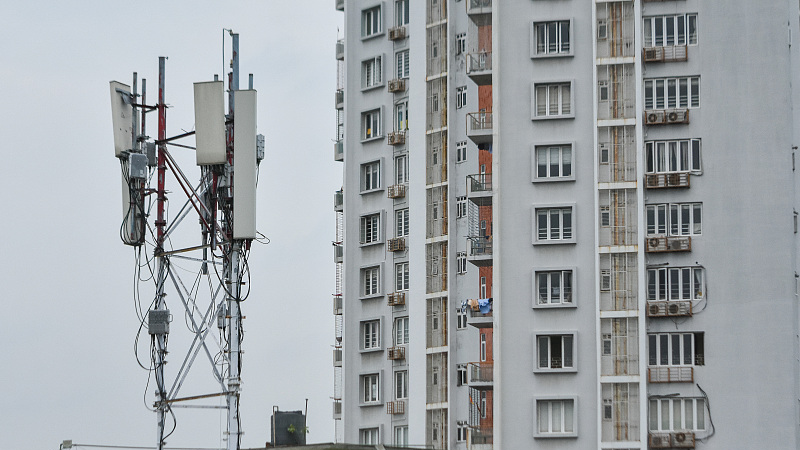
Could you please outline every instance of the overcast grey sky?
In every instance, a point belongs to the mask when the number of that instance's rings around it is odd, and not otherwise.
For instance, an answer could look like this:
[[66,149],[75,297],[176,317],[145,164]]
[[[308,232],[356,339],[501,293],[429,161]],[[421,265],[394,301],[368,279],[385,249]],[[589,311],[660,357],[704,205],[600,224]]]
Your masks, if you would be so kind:
[[[86,444],[155,445],[156,415],[145,408],[143,396],[148,375],[135,363],[133,344],[138,325],[132,294],[134,263],[132,249],[122,244],[118,234],[121,219],[119,165],[113,154],[108,82],[115,79],[130,85],[134,70],[148,80],[148,104],[156,101],[158,56],[167,56],[166,89],[168,136],[193,128],[192,84],[222,73],[222,28],[240,32],[241,84],[246,87],[248,73],[253,73],[258,94],[258,131],[266,136],[266,160],[261,164],[258,192],[258,229],[272,241],[268,246],[255,246],[251,254],[252,294],[244,306],[245,328],[242,406],[243,447],[262,446],[269,437],[269,416],[273,404],[285,409],[301,409],[309,398],[309,441],[332,442],[334,432],[331,418],[333,318],[330,305],[334,283],[331,242],[334,237],[333,191],[341,186],[341,164],[333,161],[335,65],[334,43],[343,20],[332,0],[192,1],[127,1],[0,1],[0,59],[0,133],[4,172],[0,180],[4,216],[0,245],[4,322],[0,329],[3,362],[0,425],[3,449],[56,449],[64,438]],[[219,411],[178,410],[178,428],[167,444],[172,447],[217,447],[222,430]],[[198,359],[192,377],[210,378],[205,360]],[[184,354],[171,346],[168,370],[174,371]],[[150,135],[155,136],[156,115],[149,115]],[[198,172],[189,163],[184,168],[194,181]],[[179,315],[171,327],[186,333]],[[177,192],[173,196],[173,213],[181,203]],[[171,297],[173,313],[181,306]]]

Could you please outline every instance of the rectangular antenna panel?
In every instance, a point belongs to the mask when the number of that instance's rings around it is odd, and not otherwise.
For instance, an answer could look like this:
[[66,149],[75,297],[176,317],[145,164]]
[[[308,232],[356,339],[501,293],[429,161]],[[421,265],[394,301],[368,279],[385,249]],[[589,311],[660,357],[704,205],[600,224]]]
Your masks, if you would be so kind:
[[110,81],[110,89],[112,120],[114,135],[114,142],[115,156],[119,158],[122,152],[131,150],[133,146],[133,139],[132,135],[133,127],[133,114],[131,100],[131,90],[129,86],[116,81]]
[[236,106],[234,124],[235,129],[234,148],[234,180],[233,193],[234,197],[233,220],[233,239],[254,239],[256,235],[256,118],[257,105],[255,90],[241,90],[234,92],[234,102]]
[[226,159],[225,117],[224,108],[224,89],[222,81],[194,83],[195,138],[196,142],[196,165],[207,165],[224,164]]

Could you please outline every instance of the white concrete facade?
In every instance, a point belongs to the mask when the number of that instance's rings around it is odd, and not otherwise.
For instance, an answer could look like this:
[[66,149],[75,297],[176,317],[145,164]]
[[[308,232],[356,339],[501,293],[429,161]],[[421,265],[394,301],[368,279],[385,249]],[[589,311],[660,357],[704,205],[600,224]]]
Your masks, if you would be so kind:
[[[490,449],[800,448],[800,312],[798,308],[798,182],[794,156],[800,143],[800,88],[800,6],[795,0],[671,0],[410,0],[382,0],[339,0],[345,15],[344,56],[340,63],[343,171],[341,290],[342,363],[336,374],[337,441],[483,450]],[[463,300],[493,298],[491,316],[471,311],[465,324],[459,314]],[[401,372],[407,373],[405,390],[396,385]]]

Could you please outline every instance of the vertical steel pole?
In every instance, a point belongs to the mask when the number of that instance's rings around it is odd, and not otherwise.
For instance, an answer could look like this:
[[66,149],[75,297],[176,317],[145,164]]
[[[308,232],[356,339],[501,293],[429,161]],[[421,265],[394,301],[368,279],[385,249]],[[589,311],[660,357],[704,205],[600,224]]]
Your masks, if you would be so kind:
[[[165,207],[166,198],[165,189],[166,155],[165,157],[166,146],[163,142],[166,137],[165,73],[165,65],[166,57],[159,57],[158,115],[158,138],[161,142],[158,147],[157,178],[157,219],[155,223],[157,230],[157,239],[155,252],[157,256],[157,277],[155,310],[166,310],[164,290],[167,274],[167,257],[162,255],[164,249]],[[156,347],[155,364],[157,422],[157,450],[163,450],[165,444],[164,440],[166,404],[166,395],[164,379],[164,369],[166,350],[166,334],[157,334],[152,336]]]

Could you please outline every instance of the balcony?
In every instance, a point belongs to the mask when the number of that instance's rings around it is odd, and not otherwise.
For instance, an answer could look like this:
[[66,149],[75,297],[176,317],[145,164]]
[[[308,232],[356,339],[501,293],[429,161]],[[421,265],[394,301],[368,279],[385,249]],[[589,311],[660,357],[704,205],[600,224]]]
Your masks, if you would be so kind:
[[647,301],[647,317],[689,317],[693,315],[692,305],[691,301]]
[[467,0],[466,5],[467,13],[470,18],[479,25],[486,25],[491,20],[492,6],[492,0]]
[[388,33],[388,39],[392,41],[406,39],[406,26],[396,26],[389,28]]
[[396,131],[388,133],[388,139],[388,145],[401,145],[405,144],[405,131]]
[[694,382],[694,367],[690,366],[654,366],[648,368],[648,383],[664,383],[687,382]]
[[676,108],[674,109],[659,109],[645,110],[644,115],[645,124],[650,125],[689,124],[689,108]]
[[488,390],[493,389],[493,362],[476,362],[467,364],[468,381],[468,385],[473,388],[481,390]]
[[402,78],[394,79],[388,81],[387,87],[389,92],[392,93],[404,92],[406,89],[406,79]]
[[333,314],[336,315],[342,315],[343,313],[343,299],[342,297],[339,293],[338,295],[334,295],[333,300]]
[[342,403],[341,399],[334,399],[333,402],[333,419],[336,420],[341,420],[342,418]]
[[387,294],[387,302],[388,306],[401,306],[405,305],[405,301],[406,293],[404,292],[395,292],[393,293]]
[[468,440],[469,444],[468,448],[471,450],[493,450],[493,432],[492,428],[480,428],[478,429],[469,429],[469,435]]
[[646,236],[646,251],[651,253],[664,252],[678,252],[691,251],[691,236]]
[[335,91],[335,109],[340,110],[344,109],[344,93],[343,89],[339,89]]
[[336,10],[340,11],[344,11],[344,0],[335,0],[335,6]]
[[386,410],[387,414],[393,415],[400,414],[405,414],[405,401],[401,400],[391,401],[387,402],[386,406]]
[[481,51],[474,53],[468,53],[466,56],[466,73],[478,86],[491,85],[492,83],[492,52]]
[[334,211],[337,212],[342,212],[343,210],[343,190],[338,190],[340,191],[335,191],[334,196]]
[[339,140],[334,143],[334,161],[340,161],[340,162],[344,160],[344,152],[343,141]]
[[672,188],[690,188],[690,173],[686,172],[675,172],[673,173],[668,173],[646,174],[645,177],[645,184],[647,189]]
[[492,203],[492,177],[491,173],[486,174],[475,174],[467,176],[467,198],[478,206],[490,206]]
[[344,60],[344,51],[345,53],[344,46],[344,40],[341,39],[336,42],[336,59],[339,60]]
[[493,262],[492,259],[492,243],[491,236],[484,236],[480,237],[468,237],[468,242],[469,252],[466,259],[471,263],[479,267],[491,266]]
[[649,432],[649,448],[695,448],[695,434],[690,431],[674,431],[670,432]]
[[342,348],[337,347],[333,349],[333,366],[336,367],[342,367],[342,360],[343,352]]
[[492,134],[493,130],[492,119],[492,112],[476,112],[467,114],[467,135],[474,143],[479,144],[488,143],[492,141]]
[[334,254],[334,262],[338,264],[339,263],[343,263],[343,245],[336,243],[333,244]]
[[396,347],[391,347],[387,349],[387,360],[401,360],[405,359],[405,353],[406,349],[405,346],[394,346]]
[[468,325],[470,325],[480,329],[485,328],[493,328],[493,313],[491,312],[483,314],[478,311],[473,310],[469,308],[468,319]]
[[652,47],[645,47],[643,50],[643,58],[644,62],[673,62],[688,61],[687,45],[682,45],[680,46]]
[[403,236],[398,238],[393,238],[388,240],[387,245],[389,252],[395,252],[402,251],[406,250],[405,239]]
[[396,199],[399,198],[404,198],[406,194],[406,185],[402,184],[390,185],[387,190],[388,198]]

